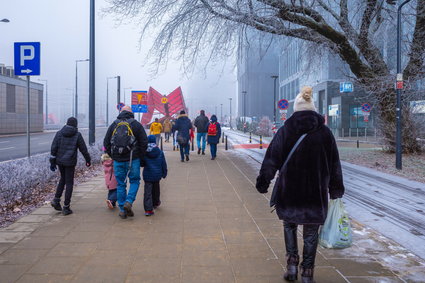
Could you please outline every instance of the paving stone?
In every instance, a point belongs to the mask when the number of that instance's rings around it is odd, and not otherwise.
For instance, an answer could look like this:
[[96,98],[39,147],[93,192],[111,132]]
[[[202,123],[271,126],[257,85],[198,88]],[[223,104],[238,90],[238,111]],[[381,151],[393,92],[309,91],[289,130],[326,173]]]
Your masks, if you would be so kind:
[[338,272],[336,270],[334,267],[315,267],[314,274],[314,279],[318,282],[324,282],[341,283],[345,283],[347,282],[342,275]]
[[30,232],[34,231],[39,227],[41,226],[40,223],[14,223],[8,226],[9,227],[4,228],[4,231],[23,232]]
[[0,231],[0,243],[16,243],[18,242],[28,235],[29,235],[30,232],[24,232],[6,231]]
[[32,267],[27,273],[46,274],[75,274],[79,269],[85,263],[86,257],[46,257],[41,259],[34,265]]
[[132,275],[139,274],[143,274],[147,276],[154,276],[159,274],[164,275],[171,276],[175,276],[180,275],[181,269],[181,259],[177,258],[168,258],[170,259],[162,258],[140,258],[139,260],[135,261],[132,266],[129,274]]
[[21,218],[16,222],[19,223],[31,223],[48,222],[51,218],[53,216],[49,215],[35,215],[31,214],[26,216],[25,216]]
[[109,282],[125,282],[128,273],[130,269],[130,266],[124,266],[110,265],[106,268],[103,266],[94,266],[90,265],[88,266],[83,266],[78,272],[73,279],[73,282],[80,282],[84,283],[89,282],[93,283],[94,282],[104,283]]
[[198,251],[207,250],[225,250],[226,248],[224,240],[220,237],[185,237],[184,240],[184,250],[200,250]]
[[9,249],[0,255],[0,265],[26,265],[33,264],[38,261],[41,257],[45,256],[47,252],[47,250],[41,249],[24,249],[26,250]]
[[347,277],[350,283],[398,283],[407,282],[399,278],[395,276],[381,277],[370,277],[364,276],[362,277]]
[[62,240],[62,238],[60,237],[45,237],[47,236],[41,237],[37,237],[31,235],[21,241],[14,246],[13,245],[13,249],[49,249],[55,246],[58,242]]
[[16,282],[19,283],[43,283],[47,282],[51,283],[56,282],[70,282],[74,276],[70,275],[66,275],[48,274],[25,274]]
[[379,262],[367,259],[354,258],[352,259],[328,259],[329,264],[337,269],[345,276],[393,276],[394,274],[388,269],[383,267]]
[[12,243],[0,243],[0,254],[4,253],[7,250],[14,244]]
[[90,266],[100,266],[104,268],[108,268],[110,266],[130,266],[135,259],[137,253],[136,250],[96,250],[94,254],[85,262],[85,265]]
[[181,282],[190,283],[197,283],[201,282],[210,283],[235,282],[235,277],[230,266],[183,266],[182,271],[182,278]]
[[160,274],[150,275],[140,274],[136,274],[134,275],[128,275],[127,278],[126,283],[141,283],[139,282],[148,283],[172,283],[181,282],[180,279],[180,275],[164,275]]
[[271,260],[273,259],[268,260],[264,259],[252,258],[241,259],[241,258],[236,259],[231,257],[231,263],[236,276],[254,276],[263,275],[268,276],[271,274],[279,274],[283,272],[283,268],[280,263],[276,260]]
[[70,256],[77,256],[75,257],[85,256],[83,257],[93,254],[97,247],[97,243],[59,243],[52,249],[50,251],[46,256],[60,257],[65,256],[65,257]]
[[2,282],[14,282],[31,266],[27,265],[6,265],[1,264],[0,267],[0,278]]
[[[50,215],[58,213],[49,205],[49,207],[40,207],[36,209],[36,210],[31,213],[34,215]],[[73,197],[74,199],[74,196]]]
[[104,237],[105,239],[105,234],[104,232],[94,231],[96,232],[71,231],[68,235],[64,237],[63,242],[72,242],[76,243],[93,242],[100,242]]
[[186,265],[209,266],[230,266],[230,261],[228,251],[185,251],[182,256],[182,265]]

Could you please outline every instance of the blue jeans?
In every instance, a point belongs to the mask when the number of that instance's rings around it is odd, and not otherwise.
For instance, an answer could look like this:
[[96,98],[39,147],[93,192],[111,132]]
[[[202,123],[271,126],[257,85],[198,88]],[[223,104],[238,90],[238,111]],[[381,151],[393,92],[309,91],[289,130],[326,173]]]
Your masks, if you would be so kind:
[[121,211],[124,211],[123,206],[125,202],[133,203],[135,201],[137,193],[139,188],[140,182],[140,159],[133,159],[131,167],[128,177],[130,183],[130,187],[128,193],[126,189],[127,185],[126,177],[129,167],[129,161],[122,162],[114,161],[114,170],[116,179],[118,184],[117,189],[117,195],[118,205]]
[[189,155],[190,144],[188,143],[185,145],[183,145],[179,144],[181,159],[184,160],[185,155]]
[[[202,149],[203,150],[201,151],[205,151],[206,143],[206,141],[207,133],[197,133],[197,137],[196,135],[197,141],[197,145],[198,149]],[[202,148],[201,147],[201,138],[202,140]]]
[[217,144],[210,143],[210,147],[211,155],[212,157],[216,157],[217,151]]
[[113,190],[109,190],[108,193],[108,197],[107,199],[111,201],[111,203],[115,206],[117,199],[117,189],[111,189]]

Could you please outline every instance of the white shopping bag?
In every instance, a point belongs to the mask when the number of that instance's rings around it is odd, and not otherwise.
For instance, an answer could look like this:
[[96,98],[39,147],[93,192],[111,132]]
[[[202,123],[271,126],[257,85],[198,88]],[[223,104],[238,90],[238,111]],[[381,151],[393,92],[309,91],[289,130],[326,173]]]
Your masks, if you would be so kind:
[[346,248],[351,246],[352,242],[352,232],[349,219],[341,198],[333,200],[330,200],[328,210],[327,217],[325,222],[321,229],[319,239],[319,243],[322,247],[327,248]]

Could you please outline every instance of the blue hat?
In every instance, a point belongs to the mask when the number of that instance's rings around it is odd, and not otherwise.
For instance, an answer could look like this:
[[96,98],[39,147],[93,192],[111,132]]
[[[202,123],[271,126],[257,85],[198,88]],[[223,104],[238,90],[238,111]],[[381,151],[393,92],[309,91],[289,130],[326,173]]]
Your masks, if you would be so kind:
[[148,138],[148,143],[156,143],[156,139],[155,135],[149,135]]

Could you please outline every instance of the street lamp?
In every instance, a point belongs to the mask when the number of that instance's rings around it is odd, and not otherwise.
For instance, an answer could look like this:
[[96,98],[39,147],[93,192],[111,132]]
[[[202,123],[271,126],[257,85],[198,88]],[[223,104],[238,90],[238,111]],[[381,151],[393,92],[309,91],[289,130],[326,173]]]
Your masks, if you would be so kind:
[[126,90],[131,89],[132,89],[132,87],[128,87],[123,89],[124,95],[124,100],[123,101],[126,106]]
[[9,23],[10,21],[10,20],[6,18],[2,18],[4,19],[0,20],[0,22]]
[[221,112],[220,118],[220,122],[223,123],[223,115],[222,108],[223,104],[220,104],[220,114]]
[[106,124],[109,125],[109,80],[112,79],[118,78],[118,76],[114,76],[116,77],[107,77],[107,82],[106,99]]
[[71,106],[70,116],[72,116],[74,112],[74,105],[75,107],[74,98],[75,100],[74,92],[74,88],[65,88],[66,90],[70,90],[71,92],[72,101]]
[[48,122],[48,81],[43,79],[37,79],[40,81],[45,82],[45,89],[46,87],[45,95],[46,93],[45,107],[46,111],[45,116],[45,123],[47,126]]
[[75,104],[74,111],[75,109],[74,117],[77,118],[78,118],[78,63],[83,62],[89,61],[89,59],[84,59],[82,60],[76,60],[75,66],[76,70],[75,77]]
[[231,125],[232,119],[232,98],[229,98],[230,112],[230,117],[229,124],[231,130],[232,128],[232,123]]
[[243,124],[244,122],[243,126],[244,134],[246,131],[246,97],[247,91],[242,91],[243,97],[243,116],[244,114],[243,120]]
[[278,77],[277,75],[274,75],[270,77],[274,79],[274,87],[273,104],[273,118],[275,124],[276,122],[276,81]]

